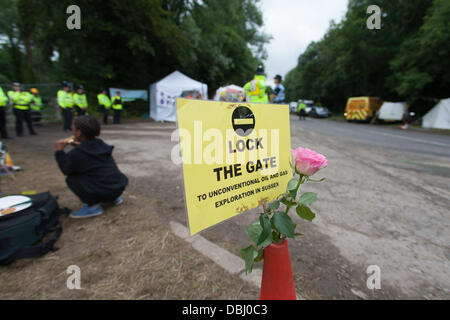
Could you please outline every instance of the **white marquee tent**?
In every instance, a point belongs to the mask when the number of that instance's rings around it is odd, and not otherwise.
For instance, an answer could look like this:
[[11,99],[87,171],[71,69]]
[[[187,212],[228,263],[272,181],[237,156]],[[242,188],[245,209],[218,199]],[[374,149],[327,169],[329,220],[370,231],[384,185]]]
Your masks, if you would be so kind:
[[450,129],[450,97],[449,99],[441,100],[432,110],[426,114],[423,118],[422,126],[425,128],[444,129]]
[[150,117],[156,121],[169,121],[173,122],[177,120],[176,107],[176,99],[181,96],[184,91],[197,91],[202,95],[204,99],[207,99],[208,87],[207,85],[192,79],[177,70],[159,81],[150,86]]

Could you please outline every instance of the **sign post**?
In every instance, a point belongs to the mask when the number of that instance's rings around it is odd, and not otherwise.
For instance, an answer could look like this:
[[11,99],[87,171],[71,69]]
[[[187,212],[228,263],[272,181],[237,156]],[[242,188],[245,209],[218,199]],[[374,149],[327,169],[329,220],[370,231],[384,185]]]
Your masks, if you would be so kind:
[[235,103],[204,101],[185,99],[177,99],[178,124],[184,180],[185,195],[190,231],[192,235],[246,211],[274,200],[286,191],[286,185],[292,178],[291,168],[289,107],[282,105]]

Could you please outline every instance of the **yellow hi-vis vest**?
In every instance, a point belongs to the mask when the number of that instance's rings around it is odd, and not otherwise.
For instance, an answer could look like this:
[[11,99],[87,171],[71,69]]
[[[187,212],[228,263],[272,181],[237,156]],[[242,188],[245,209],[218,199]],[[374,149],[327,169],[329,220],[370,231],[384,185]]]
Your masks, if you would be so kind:
[[83,93],[83,94],[74,93],[73,96],[73,100],[75,105],[79,107],[81,109],[86,109],[88,108],[88,104],[86,96],[87,95]]
[[250,102],[255,103],[268,103],[269,101],[268,95],[266,93],[267,86],[266,83],[266,78],[262,75],[256,75],[253,80],[248,83],[244,86],[244,89],[246,93],[249,98]]
[[110,109],[111,105],[111,102],[108,96],[104,94],[98,94],[97,99],[98,97],[98,102],[100,106],[104,106],[106,109]]
[[73,107],[73,99],[71,93],[67,92],[63,90],[59,90],[57,94],[57,100],[58,104],[62,109],[71,108]]
[[13,108],[20,110],[25,110],[23,111],[29,110],[30,105],[33,99],[33,95],[31,93],[23,91],[18,92],[14,91],[9,91],[8,94],[9,98],[12,102],[13,106]]
[[301,103],[298,104],[297,112],[300,112],[302,110],[306,110],[307,106],[305,105],[307,104]]
[[31,109],[35,111],[40,111],[42,106],[42,100],[40,96],[33,96],[33,99],[31,103]]
[[5,107],[7,105],[8,99],[7,95],[6,95],[1,87],[0,88],[0,107]]
[[123,104],[122,104],[123,102],[121,97],[120,96],[116,96],[112,98],[112,108],[115,110],[122,110],[123,108]]

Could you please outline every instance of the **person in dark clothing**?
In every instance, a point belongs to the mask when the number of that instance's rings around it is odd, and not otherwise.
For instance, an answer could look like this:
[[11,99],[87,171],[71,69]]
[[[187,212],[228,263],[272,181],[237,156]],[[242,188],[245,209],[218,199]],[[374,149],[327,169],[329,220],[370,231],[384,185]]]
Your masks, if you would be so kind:
[[[123,201],[121,196],[128,183],[128,179],[118,168],[112,156],[113,147],[106,144],[101,140],[97,138],[100,134],[101,129],[99,121],[94,117],[82,115],[74,119],[73,124],[73,131],[74,137],[57,141],[55,145],[55,157],[59,167],[63,173],[67,176],[66,182],[71,191],[77,195],[84,204],[82,209],[71,214],[71,218],[87,218],[100,215],[104,212],[100,203],[112,203],[119,206]],[[66,154],[64,151],[65,147],[70,144],[75,148]]]

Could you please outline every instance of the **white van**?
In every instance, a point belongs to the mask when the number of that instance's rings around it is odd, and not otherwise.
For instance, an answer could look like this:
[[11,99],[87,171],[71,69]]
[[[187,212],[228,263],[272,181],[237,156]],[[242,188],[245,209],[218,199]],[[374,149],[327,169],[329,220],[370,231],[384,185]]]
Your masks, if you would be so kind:
[[401,121],[403,120],[405,115],[408,111],[408,105],[404,102],[400,102],[396,103],[392,102],[384,102],[378,112],[377,115],[378,120],[379,120],[387,122],[396,122]]

